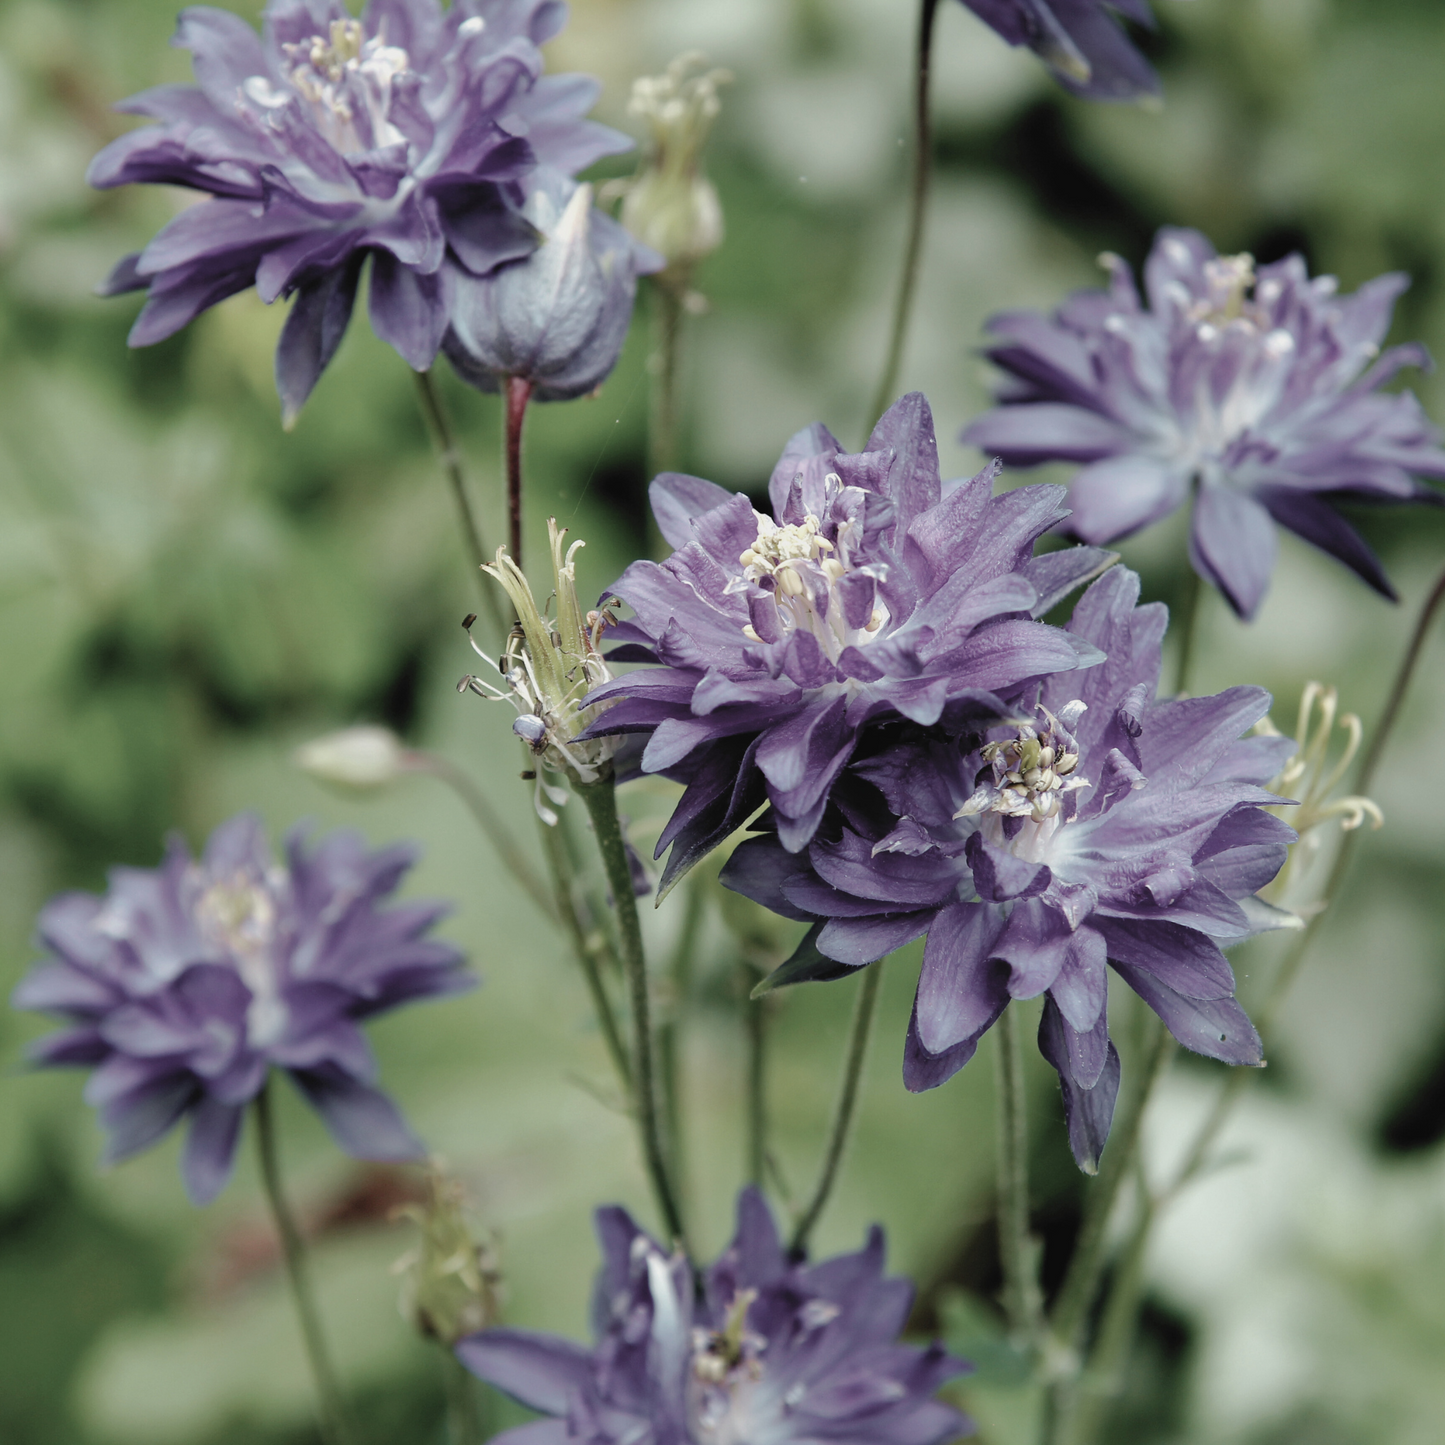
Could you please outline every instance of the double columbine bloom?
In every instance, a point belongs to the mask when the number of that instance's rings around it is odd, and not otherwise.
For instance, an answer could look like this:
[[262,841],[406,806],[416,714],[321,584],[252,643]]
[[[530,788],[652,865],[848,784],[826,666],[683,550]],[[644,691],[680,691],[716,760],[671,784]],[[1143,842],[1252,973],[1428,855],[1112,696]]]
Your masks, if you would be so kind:
[[1039,677],[1100,660],[1096,649],[1080,637],[1034,620],[1109,559],[1096,549],[1079,548],[1034,559],[1034,540],[1064,518],[1062,489],[1040,485],[993,497],[994,467],[943,492],[929,406],[917,393],[890,408],[860,454],[848,454],[821,425],[794,436],[771,478],[772,517],[756,512],[748,498],[696,478],[664,473],[652,485],[653,512],[674,553],[665,563],[636,562],[610,590],[634,615],[608,631],[612,659],[657,664],[600,685],[589,701],[612,703],[588,735],[647,734],[640,768],[685,783],[687,790],[659,842],[657,856],[671,846],[663,887],[769,802],[785,849],[806,848],[865,726],[888,717],[947,727],[1008,713],[1002,696]]
[[966,1416],[932,1398],[940,1385],[970,1368],[936,1346],[924,1349],[897,1343],[914,1299],[911,1283],[883,1276],[884,1239],[875,1226],[863,1250],[809,1266],[787,1260],[762,1195],[750,1188],[739,1197],[736,1237],[695,1291],[692,1265],[682,1255],[668,1255],[618,1207],[599,1209],[595,1220],[605,1259],[594,1294],[595,1346],[590,1350],[565,1339],[517,1329],[495,1328],[460,1341],[456,1354],[470,1370],[549,1418],[502,1434],[500,1441],[546,1445],[585,1440],[595,1445],[763,1445],[806,1445],[825,1440],[842,1445],[945,1445],[970,1429]]
[[277,353],[277,380],[287,418],[294,417],[339,344],[351,313],[363,261],[371,256],[370,309],[373,329],[419,371],[430,367],[450,326],[454,290],[537,249],[536,190],[552,191],[599,157],[631,148],[627,137],[584,119],[600,88],[587,76],[544,76],[540,46],[562,26],[566,8],[552,0],[460,0],[444,12],[436,0],[373,0],[357,20],[336,0],[277,0],[265,12],[261,36],[229,12],[201,6],[183,11],[174,43],[192,54],[198,86],[164,85],[129,99],[121,108],[160,122],[119,138],[96,157],[89,178],[98,187],[148,181],[186,187],[214,198],[181,212],[141,253],[123,259],[105,286],[109,294],[145,288],[149,298],[131,334],[132,346],[158,342],[219,301],[254,284],[265,301],[295,295]]
[[1039,1047],[1059,1073],[1072,1149],[1080,1166],[1092,1172],[1110,1128],[1120,1064],[1107,1030],[1108,968],[1133,987],[1185,1047],[1231,1064],[1260,1064],[1259,1037],[1234,999],[1234,978],[1220,947],[1288,919],[1253,896],[1278,873],[1295,832],[1264,808],[1279,799],[1263,787],[1294,749],[1288,739],[1242,736],[1265,714],[1270,697],[1258,688],[1234,688],[1211,698],[1155,700],[1166,615],[1161,604],[1137,608],[1138,578],[1117,568],[1095,582],[1076,605],[1069,631],[1107,656],[1101,665],[1048,677],[1016,717],[980,737],[898,727],[878,729],[834,789],[835,806],[806,851],[790,855],[771,831],[738,847],[723,874],[723,882],[787,916],[814,922],[815,977],[838,977],[921,935],[928,939],[903,1061],[905,1082],[913,1091],[937,1086],[970,1060],[980,1039],[1011,1001],[1045,995]]
[[78,892],[60,896],[42,911],[37,932],[47,956],[16,989],[14,1006],[61,1015],[71,1026],[36,1043],[31,1058],[43,1065],[92,1067],[86,1094],[107,1133],[106,1161],[115,1162],[150,1146],[184,1117],[191,1122],[182,1165],[188,1192],[197,1204],[215,1198],[230,1174],[245,1108],[261,1091],[273,1066],[287,1072],[346,1152],[367,1159],[412,1160],[425,1153],[388,1098],[374,1087],[375,1063],[359,1025],[362,1020],[415,999],[453,994],[473,985],[455,948],[424,936],[446,910],[429,902],[382,907],[415,858],[400,845],[372,853],[355,833],[336,832],[309,850],[298,833],[289,838],[284,864],[273,861],[258,819],[243,814],[215,830],[200,861],[174,840],[158,870],[115,869],[104,898]]
[[997,408],[967,427],[963,439],[1020,467],[1053,460],[1084,463],[1070,487],[1068,532],[1090,543],[1108,543],[1150,525],[1193,499],[1189,557],[1200,576],[1218,588],[1241,617],[1252,618],[1266,591],[1277,553],[1276,523],[1333,555],[1386,597],[1395,595],[1378,561],[1335,503],[1442,500],[1416,477],[1445,478],[1445,452],[1414,396],[1379,391],[1405,366],[1429,364],[1423,347],[1405,344],[1380,353],[1396,299],[1408,283],[1402,274],[1381,276],[1347,298],[1338,296],[1333,276],[1310,278],[1298,255],[1256,270],[1249,256],[1222,257],[1194,230],[1162,230],[1145,267],[1146,307],[1124,262],[1105,256],[1112,276],[1107,290],[1076,293],[1048,319],[1029,312],[995,316],[989,357],[1008,374]]

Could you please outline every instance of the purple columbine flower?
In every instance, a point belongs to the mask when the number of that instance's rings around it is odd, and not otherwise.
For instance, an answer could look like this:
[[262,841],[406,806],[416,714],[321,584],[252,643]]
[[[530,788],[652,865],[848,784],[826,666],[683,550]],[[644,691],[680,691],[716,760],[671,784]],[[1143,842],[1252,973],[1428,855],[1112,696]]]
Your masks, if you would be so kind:
[[618,1207],[602,1208],[595,1218],[605,1260],[594,1291],[593,1321],[598,1343],[590,1350],[563,1338],[517,1329],[494,1328],[460,1340],[456,1354],[472,1372],[550,1418],[503,1433],[497,1440],[520,1445],[818,1445],[946,1445],[973,1428],[966,1416],[932,1398],[941,1384],[971,1368],[936,1345],[925,1349],[896,1343],[910,1312],[914,1291],[908,1280],[884,1277],[884,1238],[875,1225],[863,1250],[809,1266],[788,1260],[763,1197],[751,1186],[739,1195],[737,1235],[695,1292],[692,1266],[682,1255],[668,1255]]
[[72,1026],[35,1043],[31,1056],[40,1065],[93,1067],[85,1092],[107,1133],[106,1163],[116,1162],[150,1146],[185,1116],[191,1120],[182,1166],[188,1193],[198,1205],[214,1198],[229,1177],[245,1108],[262,1090],[272,1066],[285,1070],[346,1152],[364,1159],[411,1160],[425,1153],[389,1099],[372,1085],[377,1069],[359,1021],[414,999],[454,994],[473,985],[455,948],[424,936],[446,909],[427,902],[380,908],[415,859],[411,848],[396,845],[371,854],[358,834],[339,830],[308,851],[298,831],[289,837],[284,865],[274,863],[258,818],[243,814],[216,828],[199,862],[174,838],[158,869],[115,868],[105,897],[76,892],[56,897],[39,915],[38,938],[48,956],[15,989],[13,1006],[60,1015]]
[[516,377],[530,384],[530,397],[539,400],[569,400],[595,390],[615,367],[631,320],[638,276],[662,269],[664,259],[634,239],[616,220],[592,206],[592,190],[554,171],[539,171],[529,182],[523,214],[541,236],[541,244],[529,256],[503,264],[484,276],[458,276],[444,349],[458,375],[485,392],[499,391],[502,377]]
[[1278,873],[1295,832],[1263,808],[1281,801],[1263,787],[1291,753],[1289,739],[1240,735],[1267,714],[1269,694],[1241,686],[1211,697],[1155,701],[1166,612],[1161,603],[1137,608],[1138,578],[1119,567],[1096,581],[1076,605],[1069,629],[1108,654],[1102,666],[1049,678],[1015,722],[963,741],[925,734],[895,739],[884,729],[838,790],[839,806],[805,854],[791,855],[770,835],[741,844],[723,872],[723,882],[786,916],[815,922],[806,947],[779,974],[779,982],[841,976],[924,934],[928,938],[904,1058],[905,1084],[916,1091],[937,1086],[963,1066],[1010,1000],[1046,995],[1038,1044],[1060,1076],[1071,1145],[1079,1165],[1092,1173],[1109,1130],[1121,1071],[1107,1028],[1107,964],[1141,996],[1185,1047],[1233,1065],[1261,1064],[1260,1039],[1234,997],[1234,977],[1220,946],[1291,920],[1252,896]]
[[612,702],[590,733],[647,733],[641,768],[688,785],[658,844],[657,857],[671,845],[663,888],[770,800],[784,847],[805,848],[865,723],[897,715],[928,726],[947,719],[1006,715],[1001,695],[1033,678],[1100,660],[1097,651],[1075,635],[1033,620],[1109,560],[1106,553],[1082,547],[1033,559],[1034,540],[1064,517],[1061,488],[1036,485],[993,497],[994,466],[945,490],[940,479],[931,412],[922,395],[898,401],[879,422],[862,454],[848,454],[821,424],[793,437],[770,479],[773,517],[756,512],[748,498],[697,478],[665,473],[652,483],[651,498],[660,529],[675,550],[666,563],[635,562],[610,592],[632,608],[634,617],[609,630],[616,660],[653,663],[597,688],[588,700]]
[[962,0],[963,4],[1013,46],[1027,46],[1047,64],[1061,84],[1074,93],[1095,100],[1130,100],[1159,93],[1159,81],[1151,66],[1132,45],[1110,11],[1153,29],[1154,19],[1146,0]]
[[1250,256],[1219,257],[1203,235],[1169,227],[1160,232],[1143,272],[1149,305],[1142,304],[1128,267],[1115,256],[1102,257],[1112,273],[1109,289],[1077,292],[1049,320],[1033,313],[1005,313],[988,324],[999,340],[987,353],[1008,375],[997,408],[966,428],[963,439],[1020,467],[1055,460],[1085,463],[1070,487],[1069,533],[1096,544],[1113,541],[1160,520],[1194,496],[1189,552],[1196,572],[1219,589],[1241,617],[1253,617],[1267,589],[1277,549],[1276,522],[1338,558],[1387,598],[1396,597],[1379,563],[1335,503],[1442,500],[1414,474],[1445,478],[1445,452],[1413,394],[1381,395],[1379,389],[1406,365],[1429,365],[1428,353],[1416,344],[1379,351],[1406,276],[1382,275],[1349,297],[1338,297],[1334,277],[1311,278],[1297,254],[1255,271]]
[[149,297],[129,337],[133,346],[153,344],[183,327],[205,308],[254,284],[265,302],[295,294],[277,353],[277,381],[287,419],[293,419],[340,343],[350,316],[363,260],[371,254],[370,311],[373,328],[418,371],[431,366],[448,327],[451,283],[529,254],[537,246],[520,183],[540,165],[569,175],[605,155],[632,147],[626,136],[583,119],[600,87],[583,75],[544,76],[540,46],[563,26],[567,8],[557,0],[459,0],[444,12],[436,0],[372,0],[358,20],[337,0],[275,0],[265,11],[261,36],[230,12],[203,6],[182,11],[174,44],[191,52],[198,86],[163,85],[131,98],[119,108],[161,122],[115,140],[93,160],[88,179],[97,187],[154,181],[209,193],[214,199],[181,212],[141,253],[124,258],[102,289],[106,295],[147,288]]

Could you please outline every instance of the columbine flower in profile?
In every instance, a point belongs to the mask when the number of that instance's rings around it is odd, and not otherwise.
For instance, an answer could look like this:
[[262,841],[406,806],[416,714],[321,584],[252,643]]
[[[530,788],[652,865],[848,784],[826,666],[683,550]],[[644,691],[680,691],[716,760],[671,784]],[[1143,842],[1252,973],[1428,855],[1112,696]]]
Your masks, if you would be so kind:
[[261,36],[230,12],[200,6],[182,11],[174,44],[192,53],[198,87],[163,85],[134,96],[120,108],[161,122],[120,137],[93,160],[88,179],[101,188],[141,181],[183,186],[214,198],[181,212],[141,253],[124,258],[103,288],[107,295],[144,288],[149,297],[130,335],[133,347],[167,338],[218,301],[254,285],[264,301],[295,295],[277,352],[277,383],[289,423],[338,347],[350,317],[363,261],[371,255],[370,312],[374,330],[419,371],[431,366],[448,326],[452,283],[529,254],[537,245],[520,183],[540,165],[569,175],[605,155],[631,148],[627,137],[583,119],[600,87],[586,76],[544,76],[540,49],[565,22],[565,7],[554,0],[460,0],[444,12],[436,0],[373,0],[358,20],[337,0],[275,0],[265,12]]
[[663,261],[592,203],[592,189],[555,172],[541,172],[530,181],[522,213],[542,239],[531,255],[502,264],[486,275],[456,277],[450,329],[442,345],[457,374],[482,391],[497,392],[504,378],[513,377],[527,383],[529,396],[543,401],[572,399],[594,391],[614,368],[630,325],[638,276],[658,269]]
[[1340,502],[1440,501],[1442,497],[1415,477],[1445,478],[1445,450],[1412,394],[1382,394],[1380,388],[1405,366],[1429,364],[1423,347],[1405,344],[1380,353],[1396,299],[1409,282],[1400,274],[1382,276],[1341,298],[1333,276],[1311,278],[1297,254],[1255,271],[1251,257],[1220,257],[1197,231],[1162,229],[1145,267],[1146,308],[1123,261],[1108,255],[1109,289],[1076,293],[1048,319],[1033,313],[1008,313],[992,318],[989,357],[1009,375],[998,396],[1003,405],[968,426],[963,439],[1017,466],[1057,460],[1084,463],[1070,486],[1068,532],[1088,542],[1109,543],[1158,521],[1193,498],[1189,556],[1197,573],[1220,590],[1240,617],[1252,618],[1267,590],[1277,550],[1276,523],[1336,557],[1387,598],[1396,598],[1379,562],[1336,506]]
[[16,987],[13,1006],[60,1015],[71,1027],[37,1041],[30,1055],[40,1065],[93,1067],[85,1092],[107,1134],[106,1161],[112,1163],[147,1148],[184,1117],[191,1122],[181,1166],[189,1194],[199,1204],[214,1198],[229,1177],[245,1108],[263,1090],[272,1067],[287,1073],[345,1151],[365,1159],[411,1160],[425,1153],[388,1098],[374,1087],[376,1067],[359,1022],[414,999],[452,994],[473,984],[455,948],[424,936],[446,909],[426,902],[381,907],[415,859],[412,849],[398,845],[372,853],[357,834],[336,831],[310,850],[299,832],[289,837],[284,864],[273,861],[259,819],[242,814],[217,828],[199,861],[175,838],[158,870],[115,868],[105,897],[73,892],[54,899],[41,913],[37,933],[47,957]]
[[[585,785],[607,777],[617,745],[616,737],[589,737],[586,730],[606,709],[588,696],[613,676],[599,650],[601,637],[611,620],[605,609],[584,612],[577,599],[574,556],[584,543],[578,540],[563,552],[566,531],[549,518],[549,537],[556,615],[549,618],[539,609],[527,579],[502,547],[498,549],[495,565],[484,568],[505,590],[518,618],[499,665],[473,641],[473,650],[501,676],[501,687],[472,674],[462,678],[457,691],[510,702],[518,711],[512,730],[528,745],[537,763],[536,810],[546,824],[556,824],[557,816],[544,799],[560,805],[566,801],[566,789],[546,783],[544,771]],[[476,617],[466,618],[468,630]]]
[[630,231],[664,258],[667,266],[660,279],[684,293],[696,265],[722,243],[724,236],[723,214],[716,190],[702,168],[702,149],[720,109],[718,89],[733,78],[725,69],[700,70],[706,61],[700,52],[690,50],[674,60],[663,75],[637,78],[634,82],[628,112],[646,122],[650,137],[636,174],[618,186],[623,196],[621,219]]
[[1293,749],[1287,740],[1241,735],[1265,714],[1270,697],[1259,688],[1237,687],[1212,697],[1155,701],[1166,613],[1161,604],[1137,607],[1138,577],[1118,567],[1096,581],[1076,605],[1069,629],[1108,655],[1099,667],[1051,676],[1012,721],[971,739],[879,728],[836,790],[838,805],[805,853],[792,856],[768,833],[740,845],[723,871],[722,881],[778,912],[815,924],[804,949],[775,976],[779,982],[841,976],[924,934],[928,937],[903,1061],[905,1083],[913,1091],[936,1087],[969,1061],[982,1037],[1012,1000],[1045,996],[1039,1048],[1059,1073],[1071,1146],[1081,1168],[1093,1173],[1110,1127],[1121,1069],[1107,1026],[1108,965],[1153,1009],[1183,1046],[1230,1064],[1259,1065],[1260,1039],[1234,998],[1234,977],[1220,946],[1291,920],[1254,896],[1279,872],[1294,832],[1265,808],[1279,799],[1263,787]]
[[865,724],[881,717],[906,717],[924,725],[1007,714],[1002,696],[1033,678],[1101,660],[1098,651],[1075,635],[1034,621],[1109,558],[1088,547],[1032,558],[1034,539],[1063,518],[1061,489],[1037,485],[993,497],[994,467],[945,490],[940,480],[931,413],[916,393],[895,404],[877,425],[863,453],[849,455],[822,425],[798,433],[789,443],[769,482],[773,517],[755,511],[748,498],[699,479],[666,472],[651,484],[652,505],[663,535],[676,550],[666,562],[635,562],[611,590],[634,614],[611,630],[615,660],[651,663],[598,688],[591,699],[615,704],[590,732],[646,735],[640,768],[685,783],[688,788],[658,842],[657,857],[670,846],[664,888],[769,800],[785,848],[805,848]]
[[[1293,805],[1272,810],[1288,816],[1299,837],[1291,848],[1288,861],[1264,896],[1283,907],[1294,901],[1294,911],[1304,917],[1321,910],[1322,902],[1301,903],[1296,897],[1320,852],[1330,823],[1337,821],[1342,832],[1352,832],[1368,821],[1375,831],[1384,825],[1384,815],[1376,802],[1362,795],[1334,795],[1353,762],[1363,738],[1363,726],[1355,713],[1338,714],[1338,690],[1311,680],[1302,693],[1293,740],[1295,751],[1267,787],[1282,797],[1294,800]],[[1255,732],[1275,739],[1281,736],[1268,717],[1256,724]],[[1345,735],[1337,756],[1331,757],[1337,726]]]
[[682,1254],[668,1255],[618,1207],[602,1208],[595,1217],[605,1260],[594,1291],[593,1320],[597,1343],[590,1350],[562,1338],[519,1329],[495,1328],[460,1341],[456,1354],[471,1371],[549,1418],[498,1435],[506,1445],[559,1445],[568,1440],[600,1445],[765,1445],[945,1445],[972,1429],[967,1417],[932,1397],[941,1384],[971,1368],[936,1345],[923,1348],[896,1343],[911,1308],[914,1288],[904,1279],[885,1277],[883,1232],[874,1226],[862,1251],[809,1266],[788,1261],[762,1195],[750,1187],[739,1198],[736,1236],[695,1292],[692,1267]]
[[1146,0],[962,0],[963,4],[1013,46],[1027,46],[1046,63],[1064,88],[1087,98],[1105,100],[1130,100],[1159,93],[1159,81],[1151,66],[1132,45],[1114,16],[1121,16],[1152,29],[1155,22]]

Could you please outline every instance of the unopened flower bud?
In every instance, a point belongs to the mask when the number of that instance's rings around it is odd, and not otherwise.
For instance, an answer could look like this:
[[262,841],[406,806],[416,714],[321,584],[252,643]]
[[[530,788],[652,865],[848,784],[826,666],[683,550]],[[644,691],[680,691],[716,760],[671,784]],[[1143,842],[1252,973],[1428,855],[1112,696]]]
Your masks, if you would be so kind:
[[718,88],[732,77],[721,69],[692,74],[704,61],[698,52],[689,52],[675,59],[662,76],[638,78],[634,83],[629,112],[647,121],[651,139],[638,172],[626,184],[621,220],[632,233],[666,259],[664,279],[683,286],[696,264],[720,245],[725,232],[718,194],[702,170],[701,151],[719,109]]
[[293,756],[296,765],[321,781],[342,787],[365,790],[383,787],[395,780],[407,768],[407,752],[400,739],[388,729],[379,726],[361,725],[324,735],[299,747]]
[[498,1318],[499,1272],[492,1248],[475,1240],[467,1218],[465,1191],[459,1182],[434,1163],[427,1173],[427,1197],[423,1203],[403,1206],[396,1215],[414,1221],[421,1229],[421,1241],[397,1262],[394,1271],[405,1276],[400,1304],[403,1315],[424,1335],[450,1347],[460,1338],[492,1326]]

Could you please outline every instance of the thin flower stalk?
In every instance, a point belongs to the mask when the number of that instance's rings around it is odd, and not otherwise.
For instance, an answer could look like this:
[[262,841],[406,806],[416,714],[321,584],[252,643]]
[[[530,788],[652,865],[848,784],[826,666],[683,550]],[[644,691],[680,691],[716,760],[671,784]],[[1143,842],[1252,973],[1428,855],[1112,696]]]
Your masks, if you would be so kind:
[[821,1168],[815,1188],[794,1229],[790,1250],[795,1258],[806,1254],[809,1240],[831,1196],[851,1132],[884,965],[880,962],[864,970],[858,985],[840,1089]]
[[1030,1350],[1037,1339],[1041,1320],[1042,1300],[1038,1282],[1039,1245],[1030,1232],[1029,1209],[1028,1143],[1022,1046],[1014,1010],[1006,1010],[999,1021],[997,1050],[998,1070],[997,1096],[998,1218],[999,1253],[1004,1275],[1004,1301],[1011,1334],[1018,1347]]
[[263,1186],[282,1247],[283,1260],[309,1366],[318,1395],[320,1428],[327,1445],[351,1445],[352,1437],[310,1278],[304,1243],[283,1190],[269,1085],[256,1096],[253,1108]]

